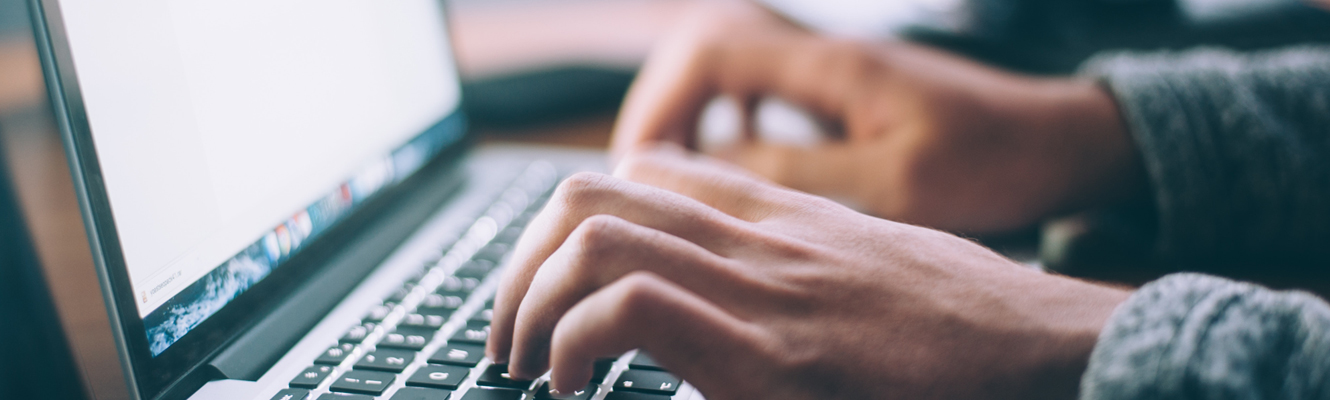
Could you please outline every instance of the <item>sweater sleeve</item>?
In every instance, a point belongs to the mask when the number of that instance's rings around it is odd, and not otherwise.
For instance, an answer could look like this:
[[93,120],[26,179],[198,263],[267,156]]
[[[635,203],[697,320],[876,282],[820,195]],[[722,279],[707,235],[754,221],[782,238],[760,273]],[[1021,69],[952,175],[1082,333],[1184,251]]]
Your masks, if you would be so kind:
[[1330,261],[1330,161],[1330,47],[1295,47],[1255,53],[1236,53],[1215,49],[1198,49],[1179,53],[1107,54],[1091,59],[1082,68],[1082,73],[1099,78],[1118,101],[1123,117],[1139,150],[1151,182],[1158,219],[1158,251],[1168,260],[1184,260],[1196,264],[1324,264]]
[[1080,399],[1089,400],[1168,399],[1330,399],[1330,306],[1317,297],[1302,292],[1277,292],[1256,286],[1198,274],[1174,274],[1146,285],[1115,310],[1091,355],[1089,366],[1082,380]]

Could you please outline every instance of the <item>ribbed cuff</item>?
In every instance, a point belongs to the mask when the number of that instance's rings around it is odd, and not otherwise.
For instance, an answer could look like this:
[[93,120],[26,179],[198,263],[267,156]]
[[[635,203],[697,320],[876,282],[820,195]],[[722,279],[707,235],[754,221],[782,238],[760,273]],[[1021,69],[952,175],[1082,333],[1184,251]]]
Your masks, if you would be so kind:
[[1318,298],[1301,292],[1276,292],[1256,286],[1198,274],[1174,274],[1146,285],[1117,308],[1100,336],[1082,380],[1080,398],[1088,400],[1170,399],[1330,399],[1330,306]]

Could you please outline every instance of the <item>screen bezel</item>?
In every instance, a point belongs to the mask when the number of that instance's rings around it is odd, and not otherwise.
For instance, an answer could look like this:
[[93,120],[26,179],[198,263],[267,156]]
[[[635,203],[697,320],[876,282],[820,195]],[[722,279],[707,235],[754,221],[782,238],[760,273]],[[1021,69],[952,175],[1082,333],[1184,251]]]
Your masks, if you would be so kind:
[[[265,317],[271,305],[282,300],[298,287],[301,280],[320,271],[327,258],[335,252],[327,245],[347,236],[350,227],[376,211],[375,203],[383,204],[403,195],[400,183],[383,189],[274,271],[267,277],[237,297],[155,358],[151,354],[143,318],[139,317],[125,262],[90,129],[58,0],[30,0],[34,31],[56,120],[61,132],[108,313],[131,398],[138,399],[155,399],[166,393],[173,384],[192,373],[248,327]],[[471,133],[465,126],[464,108],[460,101],[454,111],[439,120],[438,125],[454,117],[462,120],[463,137],[440,150],[434,158],[457,154],[472,142]],[[443,19],[447,19],[446,3],[439,1]],[[455,52],[450,39],[449,53]],[[426,168],[417,169],[412,175],[418,174]],[[458,67],[453,56],[454,71]]]

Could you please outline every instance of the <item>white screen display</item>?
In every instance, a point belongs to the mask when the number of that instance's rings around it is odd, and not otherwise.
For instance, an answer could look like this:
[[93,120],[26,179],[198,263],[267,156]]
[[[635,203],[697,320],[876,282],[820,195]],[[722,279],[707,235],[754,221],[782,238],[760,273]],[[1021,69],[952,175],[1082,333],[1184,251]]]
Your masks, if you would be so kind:
[[148,0],[68,0],[60,4],[89,125],[140,316],[144,316],[297,213],[457,109],[460,94],[440,5],[435,0],[231,0],[219,2]]

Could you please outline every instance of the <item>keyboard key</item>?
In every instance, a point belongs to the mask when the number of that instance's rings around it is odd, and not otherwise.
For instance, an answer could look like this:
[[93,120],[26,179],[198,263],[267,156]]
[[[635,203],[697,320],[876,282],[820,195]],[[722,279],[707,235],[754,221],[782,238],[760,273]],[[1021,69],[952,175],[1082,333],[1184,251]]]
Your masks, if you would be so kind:
[[[509,227],[502,231],[497,235],[495,240],[500,240],[506,243],[516,243],[525,227],[526,227],[538,212],[538,210],[533,210],[529,207],[524,212],[514,217],[510,222]],[[509,233],[511,230],[516,232]]]
[[412,351],[385,349],[380,349],[365,355],[355,365],[355,369],[364,369],[395,372],[402,372],[414,359],[416,353]]
[[639,351],[629,363],[629,369],[646,370],[653,370],[664,371],[665,369],[661,366],[645,352]]
[[530,220],[519,216],[510,222],[510,226],[501,231],[493,240],[495,242],[509,244],[514,244],[520,237],[524,229],[524,227]]
[[446,319],[437,315],[426,315],[415,313],[411,314],[408,314],[402,318],[399,326],[418,328],[426,328],[432,330],[438,330],[446,321]]
[[597,359],[593,365],[593,373],[592,382],[597,384],[602,383],[611,370],[617,359],[612,358]]
[[465,379],[469,373],[469,369],[463,367],[438,365],[429,365],[421,368],[414,373],[407,381],[407,385],[412,386],[419,386],[455,390]]
[[488,323],[476,322],[468,322],[467,326],[457,332],[450,338],[449,343],[456,343],[484,345],[486,342],[490,332],[490,327]]
[[366,337],[377,327],[377,324],[372,322],[365,322],[348,330],[339,341],[343,343],[358,343],[363,342]]
[[342,343],[328,349],[318,357],[315,361],[316,364],[337,365],[343,361],[351,354],[355,347],[355,344],[351,343]]
[[397,391],[389,400],[447,400],[452,392],[447,390],[412,387],[406,387]]
[[307,368],[289,382],[289,387],[298,388],[313,389],[320,385],[329,375],[333,371],[333,367],[327,366],[312,366]]
[[402,287],[394,291],[386,300],[395,303],[401,303],[411,293],[415,286],[416,285],[408,283]]
[[322,395],[316,400],[374,400],[374,398],[370,396],[355,394],[333,393],[326,393]]
[[429,358],[429,363],[434,364],[447,364],[468,367],[474,367],[484,358],[484,348],[481,346],[462,344],[450,344],[440,349]]
[[366,394],[377,396],[383,393],[392,383],[395,378],[393,374],[381,372],[364,371],[354,370],[347,372],[334,381],[331,386],[331,390],[339,392]]
[[434,333],[432,330],[427,330],[416,328],[403,327],[395,330],[391,333],[384,335],[383,339],[378,343],[379,347],[403,349],[418,351],[424,348],[433,337]]
[[482,323],[486,325],[490,324],[492,321],[494,312],[492,306],[478,312],[469,319],[469,321]]
[[524,390],[529,388],[533,381],[520,381],[512,380],[508,373],[508,366],[505,364],[492,364],[487,368],[477,380],[477,385],[497,387],[520,389]]
[[659,395],[654,395],[642,393],[630,392],[621,392],[618,391],[614,392],[610,392],[603,400],[670,400],[671,396]]
[[588,400],[595,395],[599,387],[591,383],[584,388],[574,393],[565,394],[563,397],[554,397],[550,392],[549,383],[545,382],[533,393],[536,400]]
[[494,264],[492,261],[481,259],[474,259],[463,264],[455,273],[456,277],[482,279],[494,268]]
[[374,323],[382,322],[392,311],[396,304],[390,303],[386,303],[372,308],[363,320],[369,322],[376,322]]
[[468,297],[475,288],[479,286],[480,281],[474,278],[447,277],[436,290],[437,294],[448,296],[457,296],[463,298]]
[[510,250],[510,246],[504,243],[496,243],[492,242],[481,249],[472,257],[475,259],[489,261],[491,265],[500,263],[508,253]]
[[431,293],[425,297],[419,305],[417,312],[423,314],[445,315],[443,314],[426,312],[423,310],[429,310],[446,311],[450,314],[464,304],[464,298],[460,295],[448,295],[436,293]]
[[471,389],[463,396],[461,400],[522,400],[522,392],[517,390],[509,389],[494,389],[477,387]]
[[677,391],[681,381],[669,373],[658,371],[630,370],[623,371],[615,385],[615,390],[634,391],[655,394],[659,394],[672,395]]
[[308,390],[302,389],[283,389],[271,398],[271,400],[305,400],[309,397],[310,393]]
[[445,321],[452,316],[452,314],[456,311],[455,309],[437,308],[418,308],[415,312],[419,314],[424,315],[436,316],[445,319]]

